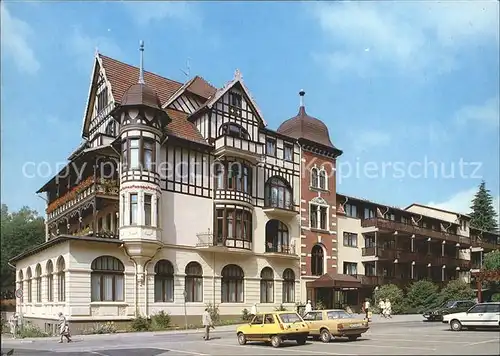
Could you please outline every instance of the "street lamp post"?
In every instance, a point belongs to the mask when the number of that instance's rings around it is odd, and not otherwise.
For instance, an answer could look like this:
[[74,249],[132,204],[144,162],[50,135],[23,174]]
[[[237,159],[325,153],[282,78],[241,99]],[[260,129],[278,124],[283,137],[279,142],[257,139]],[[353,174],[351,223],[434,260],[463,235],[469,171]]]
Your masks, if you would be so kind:
[[187,313],[187,309],[186,302],[187,294],[186,289],[183,293],[184,299],[184,309],[185,323],[185,327],[186,331],[188,330]]

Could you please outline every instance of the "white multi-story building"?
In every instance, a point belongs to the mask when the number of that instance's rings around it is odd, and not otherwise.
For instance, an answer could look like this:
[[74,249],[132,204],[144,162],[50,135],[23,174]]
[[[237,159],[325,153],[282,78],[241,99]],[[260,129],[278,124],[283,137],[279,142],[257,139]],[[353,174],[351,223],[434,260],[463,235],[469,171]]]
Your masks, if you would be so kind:
[[[134,67],[97,53],[94,66],[82,131],[83,142],[69,158],[68,165],[37,192],[47,192],[47,242],[11,259],[16,268],[16,287],[24,292],[17,304],[17,310],[27,319],[42,325],[52,324],[59,310],[67,314],[75,328],[100,320],[128,321],[139,315],[149,316],[161,310],[170,313],[175,323],[184,323],[185,310],[190,323],[197,323],[208,302],[216,305],[224,318],[240,318],[243,309],[257,303],[259,310],[271,310],[281,305],[293,309],[298,302],[305,303],[305,285],[301,285],[301,275],[311,275],[305,270],[309,263],[301,262],[301,248],[309,247],[300,225],[309,231],[316,229],[314,240],[323,233],[331,256],[335,221],[328,217],[335,209],[335,179],[327,179],[326,172],[334,174],[335,158],[342,153],[330,141],[327,128],[322,122],[307,115],[302,103],[298,115],[287,121],[276,131],[267,128],[263,116],[238,71],[224,87],[217,89],[198,75],[184,84],[142,70],[142,47],[140,67]],[[303,188],[315,190],[316,201],[305,200]],[[315,219],[311,224],[303,217],[309,209],[314,209]],[[312,160],[313,175],[302,176]],[[317,200],[322,191],[329,198]],[[325,261],[322,271],[330,270]]]

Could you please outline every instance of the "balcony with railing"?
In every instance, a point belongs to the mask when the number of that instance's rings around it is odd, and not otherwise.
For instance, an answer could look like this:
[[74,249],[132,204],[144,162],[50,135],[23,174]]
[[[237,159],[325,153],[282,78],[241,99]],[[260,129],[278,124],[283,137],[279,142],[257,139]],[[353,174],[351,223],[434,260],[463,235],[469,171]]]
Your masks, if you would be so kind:
[[198,242],[197,240],[196,246],[198,249],[207,251],[216,252],[225,252],[229,251],[234,252],[243,252],[243,253],[252,251],[252,241],[248,239],[244,239],[238,238],[231,236],[225,237],[219,236],[215,236],[214,233],[209,230],[208,232],[197,233]]
[[119,200],[119,185],[117,180],[99,178],[101,179],[95,179],[92,175],[78,184],[66,193],[49,203],[47,209],[46,208],[48,222],[51,222],[84,205],[94,198],[102,198],[115,200]]
[[260,162],[261,159],[265,153],[264,144],[250,140],[250,137],[237,137],[232,135],[226,134],[228,135],[223,135],[215,139],[215,151],[214,153],[216,156],[221,155],[225,155],[242,158],[251,162],[254,163]]
[[281,199],[278,197],[265,196],[263,211],[269,216],[272,217],[292,217],[298,214],[297,208],[293,201],[289,200]]
[[372,227],[378,229],[379,231],[394,232],[396,231],[405,233],[409,235],[415,235],[421,237],[449,241],[462,244],[468,246],[472,245],[470,238],[452,233],[445,232],[419,226],[413,224],[400,222],[381,218],[371,218],[369,219],[363,219],[361,222],[362,227],[367,228]]
[[279,257],[298,258],[298,254],[296,250],[295,245],[285,244],[278,244],[270,242],[269,241],[266,245],[265,251],[266,255],[272,256]]

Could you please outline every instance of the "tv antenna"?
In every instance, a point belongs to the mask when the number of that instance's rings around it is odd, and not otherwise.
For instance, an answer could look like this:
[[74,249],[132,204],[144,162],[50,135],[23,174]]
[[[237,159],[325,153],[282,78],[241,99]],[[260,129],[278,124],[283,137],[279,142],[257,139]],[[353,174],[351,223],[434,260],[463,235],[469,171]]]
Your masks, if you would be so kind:
[[186,70],[181,69],[181,72],[187,77],[191,76],[190,75],[190,58],[188,57],[186,61]]

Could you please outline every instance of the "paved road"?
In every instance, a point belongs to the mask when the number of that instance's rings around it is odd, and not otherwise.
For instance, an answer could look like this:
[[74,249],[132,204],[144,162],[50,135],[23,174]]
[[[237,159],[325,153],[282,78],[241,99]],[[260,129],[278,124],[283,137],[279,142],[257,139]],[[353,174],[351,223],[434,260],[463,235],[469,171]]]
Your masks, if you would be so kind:
[[312,341],[303,346],[298,346],[292,342],[278,349],[265,345],[250,343],[244,346],[238,345],[234,331],[221,331],[213,334],[213,340],[207,341],[202,340],[201,333],[161,333],[102,335],[91,337],[75,337],[75,342],[68,344],[58,344],[54,339],[40,339],[32,341],[2,340],[2,353],[14,348],[16,356],[54,355],[65,356],[187,356],[230,355],[269,355],[273,356],[304,355],[460,355],[500,355],[500,337],[498,331],[471,331],[451,332],[445,324],[416,321],[403,323],[395,323],[373,324],[370,330],[359,341],[334,340],[328,344]]

